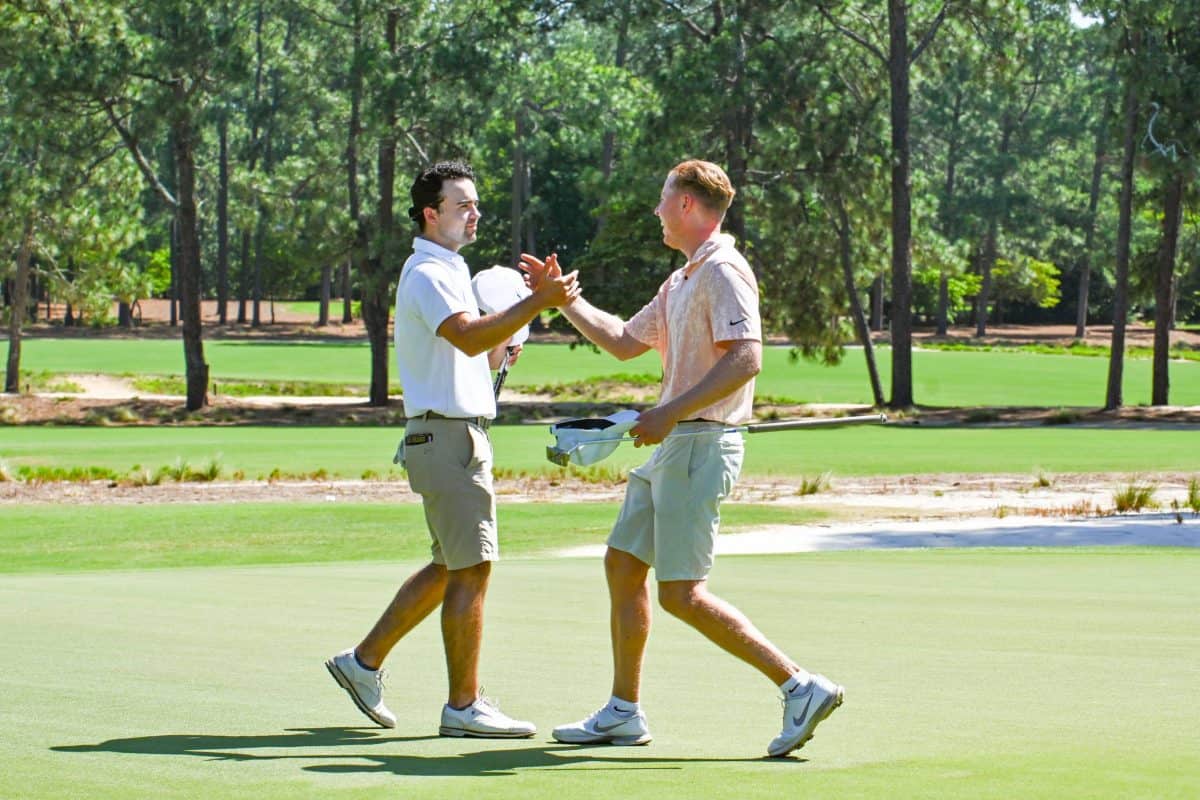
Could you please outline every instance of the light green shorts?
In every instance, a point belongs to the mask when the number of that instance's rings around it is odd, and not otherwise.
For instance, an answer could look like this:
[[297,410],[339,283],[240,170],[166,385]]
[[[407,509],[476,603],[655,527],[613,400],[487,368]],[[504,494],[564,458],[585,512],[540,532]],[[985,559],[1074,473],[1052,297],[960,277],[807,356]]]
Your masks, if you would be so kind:
[[421,495],[431,541],[432,561],[453,570],[467,568],[485,561],[498,561],[499,554],[492,474],[493,454],[488,434],[472,423],[456,420],[428,419],[409,419],[405,431],[404,460],[412,490]]
[[667,438],[657,449],[648,461],[630,472],[624,503],[607,542],[610,547],[629,553],[654,568],[658,581],[706,579],[711,569],[719,523],[719,504],[732,490],[742,467],[744,448],[741,433],[722,433],[720,423],[692,422],[678,425],[675,434],[711,429],[711,433]]

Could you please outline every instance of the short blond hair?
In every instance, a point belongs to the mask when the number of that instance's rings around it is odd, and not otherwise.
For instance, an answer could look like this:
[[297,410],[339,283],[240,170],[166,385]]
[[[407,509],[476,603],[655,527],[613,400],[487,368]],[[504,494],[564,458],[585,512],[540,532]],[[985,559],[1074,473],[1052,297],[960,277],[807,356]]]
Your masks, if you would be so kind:
[[670,174],[674,179],[675,187],[696,197],[704,206],[717,213],[723,215],[731,204],[736,193],[725,171],[719,166],[710,162],[693,159],[680,163],[671,170]]

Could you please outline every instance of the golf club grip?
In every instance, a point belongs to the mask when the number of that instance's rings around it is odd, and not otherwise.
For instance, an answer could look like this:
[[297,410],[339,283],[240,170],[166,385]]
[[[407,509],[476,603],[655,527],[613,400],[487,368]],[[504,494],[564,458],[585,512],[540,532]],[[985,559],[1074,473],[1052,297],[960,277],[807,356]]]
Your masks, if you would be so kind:
[[509,363],[514,347],[506,347],[505,356],[497,375],[494,385],[494,397],[498,400],[502,388],[506,379],[509,368]]
[[869,424],[881,424],[887,422],[887,416],[883,414],[872,414],[832,418],[819,418],[750,424],[744,427],[747,433],[758,433],[818,427],[822,428]]

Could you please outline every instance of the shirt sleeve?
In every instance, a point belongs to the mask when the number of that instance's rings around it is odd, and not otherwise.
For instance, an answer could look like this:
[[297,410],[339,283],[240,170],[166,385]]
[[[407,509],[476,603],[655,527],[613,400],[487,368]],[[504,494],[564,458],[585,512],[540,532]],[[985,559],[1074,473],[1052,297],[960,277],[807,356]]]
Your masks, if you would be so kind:
[[717,268],[710,271],[709,296],[711,300],[709,305],[710,321],[714,342],[745,340],[762,341],[761,324],[757,284],[752,273],[727,261],[713,265]]
[[434,333],[447,318],[464,312],[473,317],[479,315],[474,300],[467,303],[456,289],[450,275],[445,270],[435,269],[428,269],[423,265],[417,265],[412,268],[412,274],[408,276],[406,290],[410,295],[411,306],[420,320]]
[[661,287],[659,291],[645,306],[626,322],[624,331],[652,349],[660,349],[659,345],[663,340],[661,328],[662,320],[661,312],[664,292]]

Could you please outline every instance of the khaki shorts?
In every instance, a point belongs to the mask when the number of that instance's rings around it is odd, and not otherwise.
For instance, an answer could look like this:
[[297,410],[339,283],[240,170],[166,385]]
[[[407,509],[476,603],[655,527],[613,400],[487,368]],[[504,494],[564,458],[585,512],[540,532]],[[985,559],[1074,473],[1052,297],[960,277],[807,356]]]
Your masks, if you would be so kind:
[[744,449],[741,433],[722,433],[720,423],[680,423],[675,432],[682,433],[711,428],[713,433],[665,439],[646,463],[630,472],[624,503],[607,543],[610,547],[629,553],[654,568],[658,581],[706,579],[711,569],[719,523],[719,504],[730,492],[740,473]]
[[427,525],[432,539],[431,550],[433,562],[451,570],[467,568],[485,561],[498,561],[499,555],[492,473],[493,455],[490,441],[486,432],[474,424],[459,420],[409,419],[405,431],[404,459],[411,489],[422,496]]

